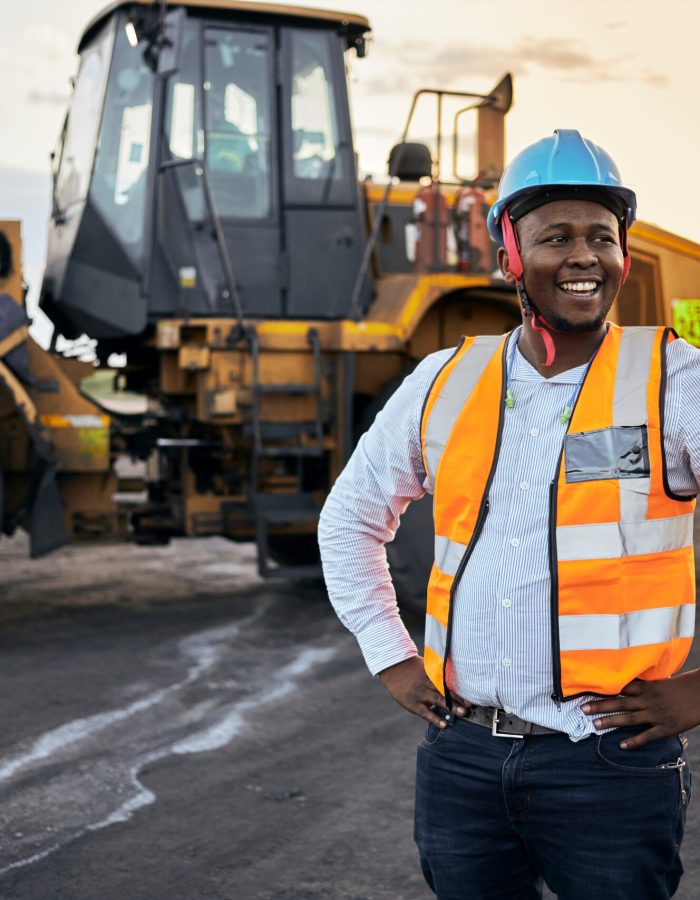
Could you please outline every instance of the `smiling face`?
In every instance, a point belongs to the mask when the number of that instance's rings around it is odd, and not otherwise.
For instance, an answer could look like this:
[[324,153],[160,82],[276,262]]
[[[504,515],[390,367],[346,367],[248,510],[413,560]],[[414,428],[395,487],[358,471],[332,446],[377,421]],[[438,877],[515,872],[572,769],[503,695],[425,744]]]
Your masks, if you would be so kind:
[[[597,331],[603,324],[620,287],[624,263],[617,221],[613,213],[603,206],[594,202],[578,200],[561,200],[548,203],[530,212],[517,222],[526,291],[542,317],[558,331],[572,333]],[[502,249],[499,253],[499,263],[508,283],[515,284],[513,276],[507,273],[507,254]]]

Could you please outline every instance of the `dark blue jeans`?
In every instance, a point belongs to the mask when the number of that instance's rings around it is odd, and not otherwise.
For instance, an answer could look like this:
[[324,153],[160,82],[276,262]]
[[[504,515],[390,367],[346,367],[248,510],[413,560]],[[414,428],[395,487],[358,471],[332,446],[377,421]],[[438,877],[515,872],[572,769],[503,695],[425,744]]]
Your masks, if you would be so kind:
[[663,900],[675,894],[683,871],[679,855],[690,791],[689,766],[677,767],[684,750],[678,737],[659,740],[631,752],[619,749],[620,741],[636,729],[621,729],[573,743],[564,735],[546,735],[514,739],[493,736],[488,728],[459,719],[454,726],[441,730],[429,725],[418,749],[416,789],[415,834],[425,878],[440,900],[533,900],[542,896],[542,880],[563,900]]

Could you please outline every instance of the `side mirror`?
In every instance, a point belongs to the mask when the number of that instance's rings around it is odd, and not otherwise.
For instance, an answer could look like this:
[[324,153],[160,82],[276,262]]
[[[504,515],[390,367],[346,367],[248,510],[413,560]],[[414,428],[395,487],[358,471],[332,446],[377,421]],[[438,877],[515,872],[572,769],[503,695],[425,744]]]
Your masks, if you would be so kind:
[[369,49],[368,42],[367,38],[363,35],[356,39],[354,44],[356,52],[357,57],[361,59],[366,57]]
[[161,78],[167,77],[179,70],[182,40],[186,11],[184,7],[178,7],[167,12],[163,20],[163,26],[160,38],[160,51],[158,56],[157,73]]
[[424,177],[432,177],[433,163],[430,150],[425,144],[419,143],[404,142],[396,145],[391,149],[388,161],[388,174],[403,181],[417,181]]
[[179,7],[162,14],[163,6],[160,10],[150,7],[138,9],[125,25],[126,36],[131,47],[136,48],[143,41],[147,42],[142,56],[147,66],[161,78],[165,78],[175,73],[180,68],[180,56],[186,11],[184,7]]

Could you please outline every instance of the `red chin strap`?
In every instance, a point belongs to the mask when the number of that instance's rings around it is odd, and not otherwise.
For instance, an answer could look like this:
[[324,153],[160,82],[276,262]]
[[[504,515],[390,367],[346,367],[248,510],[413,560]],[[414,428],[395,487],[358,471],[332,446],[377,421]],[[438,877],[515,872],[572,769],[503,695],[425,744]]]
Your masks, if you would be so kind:
[[[541,336],[545,347],[546,355],[544,366],[548,367],[553,364],[556,354],[556,348],[551,332],[557,332],[556,328],[546,321],[536,309],[528,297],[525,288],[523,276],[523,267],[518,236],[506,209],[501,218],[501,225],[505,249],[508,255],[509,264],[507,271],[515,277],[519,295],[525,316],[531,318],[531,329]],[[623,223],[619,227],[620,242],[623,253],[623,270],[621,285],[625,283],[630,270],[631,261],[628,248],[627,229]]]
[[621,282],[621,287],[627,279],[630,270],[631,262],[628,246],[628,230],[625,224],[620,223],[619,228],[620,245],[623,253],[623,272]]
[[516,278],[517,288],[525,316],[531,318],[531,328],[541,336],[546,352],[545,367],[551,366],[555,360],[556,348],[550,331],[556,331],[533,307],[526,293],[523,277],[523,268],[518,237],[507,211],[501,217],[501,224],[504,241],[504,246],[508,255],[509,264],[507,271]]

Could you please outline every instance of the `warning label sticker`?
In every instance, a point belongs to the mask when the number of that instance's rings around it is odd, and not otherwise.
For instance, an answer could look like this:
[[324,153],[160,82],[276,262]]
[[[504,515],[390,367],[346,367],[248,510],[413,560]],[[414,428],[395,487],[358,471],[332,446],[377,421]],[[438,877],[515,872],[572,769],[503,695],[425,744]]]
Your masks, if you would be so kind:
[[672,301],[673,321],[673,325],[679,336],[696,347],[700,347],[700,299],[675,299]]
[[108,429],[102,428],[82,428],[78,430],[79,438],[79,447],[81,455],[95,459],[107,456],[109,452],[109,433]]

